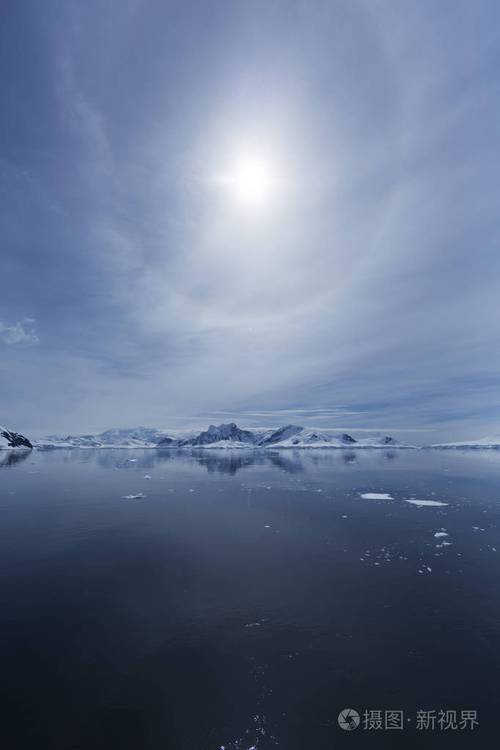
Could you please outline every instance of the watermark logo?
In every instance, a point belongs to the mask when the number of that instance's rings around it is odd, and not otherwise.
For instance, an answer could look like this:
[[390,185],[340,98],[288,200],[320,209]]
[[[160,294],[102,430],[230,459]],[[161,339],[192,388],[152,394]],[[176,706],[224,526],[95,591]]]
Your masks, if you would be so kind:
[[355,710],[350,708],[346,708],[341,711],[338,716],[338,723],[341,729],[348,731],[351,731],[355,729],[359,726],[360,722],[360,717],[359,713]]
[[405,716],[403,710],[395,710],[367,709],[359,712],[351,708],[345,708],[338,714],[338,725],[342,730],[353,731],[361,725],[361,729],[370,731],[377,730],[396,730],[413,729],[421,732],[434,731],[464,731],[476,729],[479,724],[477,711],[468,709],[458,710],[441,709],[437,710],[419,710],[412,716]]

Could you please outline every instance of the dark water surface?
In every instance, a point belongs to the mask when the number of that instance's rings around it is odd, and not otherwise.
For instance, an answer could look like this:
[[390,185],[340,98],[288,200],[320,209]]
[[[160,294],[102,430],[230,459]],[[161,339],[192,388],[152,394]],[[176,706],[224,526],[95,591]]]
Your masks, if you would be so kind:
[[[496,452],[364,451],[199,452],[78,450],[19,455],[0,453],[1,689],[0,748],[10,749],[237,750],[284,748],[288,750],[325,750],[338,747],[496,747],[500,738],[500,454]],[[336,721],[340,710],[348,707],[363,711],[404,710],[405,730],[341,729]],[[417,730],[417,710],[477,710],[478,727]],[[404,499],[444,501],[447,506],[417,507]],[[393,499],[362,499],[365,492],[389,493]],[[142,492],[143,499],[123,498]],[[433,537],[444,529],[448,537]]]

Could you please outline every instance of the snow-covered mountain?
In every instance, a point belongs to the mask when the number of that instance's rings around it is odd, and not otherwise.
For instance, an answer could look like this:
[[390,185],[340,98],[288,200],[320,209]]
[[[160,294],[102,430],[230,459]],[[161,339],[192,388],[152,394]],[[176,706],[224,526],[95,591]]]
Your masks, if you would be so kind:
[[[200,432],[178,432],[155,428],[143,427],[109,429],[97,434],[80,434],[63,436],[53,435],[37,440],[30,440],[22,434],[0,426],[0,450],[25,449],[35,448],[41,450],[84,448],[88,449],[115,448],[170,448],[174,449],[193,448],[237,448],[280,449],[293,448],[410,449],[418,446],[401,443],[391,436],[380,432],[364,433],[355,437],[345,432],[338,432],[328,429],[319,430],[291,424],[274,429],[245,429],[232,422],[227,424],[213,425]],[[422,447],[426,449],[460,449],[464,450],[493,449],[500,450],[500,434],[475,440],[431,444]]]
[[361,439],[356,439],[349,434],[315,430],[295,425],[287,425],[274,430],[268,430],[263,432],[241,429],[234,423],[217,425],[211,425],[208,430],[186,439],[169,437],[160,441],[157,447],[164,448],[206,447],[215,448],[324,448],[382,448],[386,447],[407,448],[414,447],[397,443],[393,437],[377,434]]
[[257,445],[260,435],[249,430],[241,429],[234,423],[222,424],[218,426],[210,425],[207,430],[194,435],[187,436],[183,436],[176,438],[169,436],[162,438],[158,443],[158,447],[165,448],[204,447],[208,446],[213,447],[248,447]]
[[182,445],[202,446],[222,442],[235,443],[239,443],[247,445],[254,445],[256,442],[256,437],[253,432],[239,428],[234,422],[227,424],[222,424],[218,426],[210,425],[207,431],[203,431],[196,436],[183,441]]
[[[23,449],[36,448],[40,450],[82,448],[94,449],[109,448],[170,448],[174,449],[193,448],[237,448],[280,449],[293,448],[410,449],[418,446],[401,443],[391,436],[380,432],[364,433],[355,437],[345,432],[338,432],[328,429],[319,430],[291,424],[274,429],[245,429],[232,422],[227,424],[211,425],[204,431],[176,433],[162,429],[142,427],[115,429],[109,429],[101,433],[60,436],[52,435],[42,439],[32,441],[18,433],[0,426],[0,449]],[[500,449],[500,434],[475,440],[424,445],[425,449]]]
[[167,431],[154,428],[138,427],[136,428],[110,429],[98,434],[74,435],[63,436],[51,435],[45,438],[35,441],[35,448],[46,450],[61,448],[155,448],[161,440],[168,438]]
[[0,450],[5,449],[9,450],[14,449],[32,449],[33,446],[29,439],[19,433],[10,430],[0,426]]
[[370,436],[356,439],[348,433],[342,432],[337,433],[324,430],[320,431],[307,428],[290,425],[277,430],[260,443],[265,447],[290,448],[355,448],[414,447],[397,443],[395,439],[389,436],[376,433]]
[[346,433],[334,433],[326,431],[320,431],[293,425],[288,425],[278,429],[263,439],[260,444],[266,447],[279,447],[283,448],[288,447],[350,447],[358,443],[353,437]]
[[423,446],[427,449],[431,448],[436,449],[500,449],[500,436],[496,435],[483,438],[476,440],[457,442],[434,444],[427,446]]
[[70,448],[100,449],[105,448],[168,448],[174,449],[193,448],[257,448],[261,449],[310,448],[408,448],[415,447],[397,443],[394,438],[377,433],[361,438],[355,438],[347,433],[324,430],[317,430],[295,425],[287,425],[276,429],[258,430],[242,429],[233,422],[228,424],[210,425],[207,430],[196,433],[178,435],[159,429],[142,427],[123,429],[112,429],[96,434],[59,436],[54,435],[35,441],[34,447],[43,450]]

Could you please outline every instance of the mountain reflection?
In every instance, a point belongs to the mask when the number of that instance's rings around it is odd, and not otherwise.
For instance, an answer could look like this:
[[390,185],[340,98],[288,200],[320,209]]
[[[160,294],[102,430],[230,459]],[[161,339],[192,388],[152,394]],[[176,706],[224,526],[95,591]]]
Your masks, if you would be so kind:
[[393,460],[397,458],[397,453],[393,451],[362,452],[339,450],[303,450],[229,451],[204,449],[188,451],[171,451],[158,457],[159,462],[174,458],[190,462],[194,461],[211,473],[217,473],[233,475],[242,470],[257,466],[262,467],[271,466],[283,472],[291,474],[305,473],[310,468],[339,464],[353,464],[365,459],[378,461]]
[[204,466],[209,473],[219,473],[233,475],[242,469],[262,462],[258,462],[253,454],[229,452],[222,452],[222,455],[218,455],[218,452],[201,450],[202,451],[192,451],[190,454],[197,462],[200,466]]
[[[96,464],[102,468],[152,471],[156,469],[166,469],[170,466],[187,466],[195,464],[212,474],[234,475],[243,470],[247,470],[253,467],[270,467],[289,474],[300,474],[320,468],[378,464],[399,459],[399,451],[391,450],[313,449],[259,450],[246,450],[242,449],[228,450],[203,448],[183,449],[81,449],[75,448],[36,452],[43,462]],[[4,457],[0,456],[0,467],[7,467],[23,461],[29,456],[30,452],[22,452],[6,451]]]
[[10,468],[17,464],[21,463],[27,459],[31,455],[31,451],[23,450],[8,450],[6,451],[0,451],[0,469],[5,468]]

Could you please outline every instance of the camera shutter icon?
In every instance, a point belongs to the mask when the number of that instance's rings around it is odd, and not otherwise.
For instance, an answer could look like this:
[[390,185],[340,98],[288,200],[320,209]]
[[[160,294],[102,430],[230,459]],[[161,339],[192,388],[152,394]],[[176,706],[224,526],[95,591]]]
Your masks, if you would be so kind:
[[338,723],[340,728],[347,731],[351,731],[355,729],[359,726],[360,722],[360,717],[359,713],[355,710],[350,708],[346,708],[341,711],[338,716]]

